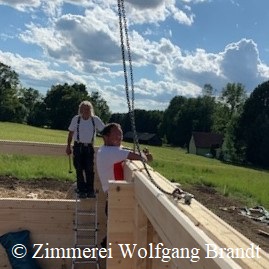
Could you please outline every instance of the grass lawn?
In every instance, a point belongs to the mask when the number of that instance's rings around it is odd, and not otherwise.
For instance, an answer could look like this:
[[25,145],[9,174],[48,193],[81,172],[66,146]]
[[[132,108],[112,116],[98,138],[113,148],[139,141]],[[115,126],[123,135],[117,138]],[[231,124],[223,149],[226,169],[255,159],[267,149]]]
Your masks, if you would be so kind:
[[[169,179],[180,182],[182,185],[200,183],[214,187],[225,195],[241,196],[240,197],[248,200],[248,205],[254,205],[259,204],[269,208],[269,171],[247,168],[223,163],[217,160],[198,156],[186,153],[186,150],[170,147],[159,147],[147,146],[153,155],[154,160],[150,165],[157,171]],[[63,157],[31,156],[7,155],[0,155],[0,174],[16,176],[23,179],[46,177],[74,180],[74,174],[68,174],[69,166],[68,157],[63,154]],[[38,128],[20,124],[8,123],[0,122],[0,140],[15,140],[45,142],[66,144],[67,131],[54,130]],[[97,137],[96,142],[97,146],[102,144],[102,139]],[[133,147],[129,143],[123,143],[128,146]]]
[[239,196],[248,200],[248,202],[256,205],[256,203],[269,207],[269,197],[268,193],[269,189],[269,171],[243,167],[224,163],[217,160],[194,155],[186,153],[186,150],[175,148],[165,148],[149,147],[154,156],[154,160],[151,166],[160,173],[170,180],[174,180],[183,184],[190,184],[201,183],[210,186],[214,186],[219,191],[225,195],[230,195]]

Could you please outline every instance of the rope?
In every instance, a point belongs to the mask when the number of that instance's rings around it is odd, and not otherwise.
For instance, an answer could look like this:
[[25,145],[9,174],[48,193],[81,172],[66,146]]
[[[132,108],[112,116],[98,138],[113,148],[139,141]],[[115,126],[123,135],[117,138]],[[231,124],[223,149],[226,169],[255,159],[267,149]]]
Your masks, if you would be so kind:
[[[124,4],[124,0],[118,0],[118,6],[119,26],[120,30],[121,50],[123,67],[125,84],[125,89],[127,102],[129,113],[131,124],[133,134],[134,150],[137,149],[138,155],[142,156],[137,134],[136,129],[135,121],[134,104],[134,86],[133,73],[131,53],[130,44],[128,34],[128,29]],[[190,204],[191,199],[194,195],[189,194],[178,188],[175,189],[172,193],[165,190],[159,185],[156,182],[152,177],[145,162],[142,157],[142,162],[147,175],[150,180],[159,190],[165,194],[173,197],[174,198],[179,199],[183,198],[186,204]],[[124,43],[126,42],[128,62],[129,64],[129,69],[131,89],[132,98],[130,102],[129,86],[128,75],[126,64],[125,46]]]

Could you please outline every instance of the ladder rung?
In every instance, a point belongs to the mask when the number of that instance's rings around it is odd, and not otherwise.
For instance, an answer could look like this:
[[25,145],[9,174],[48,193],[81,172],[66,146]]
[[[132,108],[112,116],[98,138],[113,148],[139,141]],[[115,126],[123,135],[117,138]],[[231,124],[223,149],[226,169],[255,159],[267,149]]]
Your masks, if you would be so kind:
[[94,240],[95,238],[95,236],[93,235],[91,236],[87,234],[79,234],[78,233],[77,238],[82,239]]
[[79,248],[83,248],[81,249],[86,248],[97,248],[97,245],[93,244],[76,244],[75,247]]
[[82,232],[84,231],[87,232],[85,231],[94,232],[98,231],[98,229],[92,228],[76,228],[73,230],[80,232],[81,231]]
[[77,264],[91,264],[98,263],[98,260],[97,259],[93,260],[87,260],[89,259],[85,260],[78,260],[76,259],[72,261],[74,262],[72,263]]
[[95,216],[96,214],[97,213],[93,211],[79,210],[77,212],[78,215],[84,215]]
[[[96,194],[96,198],[90,200],[94,200],[95,206],[91,203],[85,202],[84,203],[85,199],[76,199],[75,216],[74,227],[73,229],[75,233],[75,247],[82,250],[88,248],[93,249],[98,248],[97,241],[98,226],[99,224],[97,221],[97,206],[98,200]],[[72,269],[74,269],[76,264],[79,268],[79,264],[95,264],[97,269],[100,269],[98,257],[86,259],[82,257],[80,258],[77,257],[72,259]]]
[[97,223],[90,222],[86,223],[87,222],[83,223],[77,223],[77,228],[80,228],[87,227],[85,228],[90,227],[95,227]]

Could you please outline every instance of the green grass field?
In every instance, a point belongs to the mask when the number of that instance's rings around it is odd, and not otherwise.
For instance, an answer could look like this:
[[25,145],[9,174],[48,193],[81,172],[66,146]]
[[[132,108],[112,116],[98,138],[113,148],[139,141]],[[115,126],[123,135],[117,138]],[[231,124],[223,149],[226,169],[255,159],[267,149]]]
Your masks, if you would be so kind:
[[[200,183],[210,186],[216,187],[217,190],[228,196],[230,195],[239,197],[246,200],[249,206],[258,204],[269,208],[269,171],[247,168],[223,163],[217,160],[198,156],[186,153],[184,149],[169,147],[158,147],[148,146],[149,149],[153,155],[154,160],[150,165],[157,171],[169,179],[180,182],[182,185]],[[32,156],[10,155],[0,155],[0,175],[10,175],[25,179],[46,177],[63,179],[74,180],[74,173],[69,175],[69,164],[68,157],[63,154],[63,157]],[[66,144],[67,131],[62,131],[37,128],[21,124],[7,123],[0,122],[0,140],[14,140],[59,143]],[[102,145],[102,138],[96,138],[96,145]],[[125,143],[126,146],[132,147],[132,145]]]

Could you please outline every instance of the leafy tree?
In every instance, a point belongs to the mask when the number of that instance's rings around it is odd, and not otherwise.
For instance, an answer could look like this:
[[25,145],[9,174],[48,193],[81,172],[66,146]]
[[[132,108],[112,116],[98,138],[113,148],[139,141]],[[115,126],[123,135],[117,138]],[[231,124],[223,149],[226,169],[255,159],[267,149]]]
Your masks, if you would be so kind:
[[257,86],[251,94],[245,103],[243,112],[240,118],[238,127],[236,135],[237,135],[237,139],[242,147],[245,147],[245,152],[246,160],[256,165],[263,166],[267,168],[269,167],[269,80]]
[[[159,131],[160,122],[162,121],[162,112],[158,111],[148,111],[141,109],[135,109],[134,113],[135,117],[136,128],[138,132],[158,133]],[[131,128],[129,116],[130,115],[126,114],[126,119],[125,119],[128,123],[129,129],[128,127],[128,131],[131,131]]]
[[175,96],[170,102],[169,106],[168,107],[165,111],[163,117],[163,122],[161,126],[161,131],[165,140],[170,144],[174,144],[176,142],[175,139],[179,134],[180,131],[177,125],[177,117],[179,112],[184,105],[187,101],[187,98],[182,96]]
[[125,113],[113,113],[110,118],[109,121],[111,123],[113,122],[118,123],[122,125],[125,115]]
[[[98,92],[93,92],[89,95],[85,85],[76,83],[72,85],[66,84],[60,85],[52,86],[48,92],[44,100],[48,117],[48,124],[51,128],[56,129],[62,129],[66,130],[70,123],[71,118],[78,112],[78,107],[81,101],[86,100],[91,101],[94,107],[95,113],[105,122],[109,119],[110,115],[109,109],[106,101],[102,98]],[[37,111],[41,112],[40,110]]]
[[[163,116],[163,112],[158,110],[148,111],[140,109],[135,109],[134,113],[135,117],[135,121],[136,127],[137,132],[142,132],[155,133],[159,134],[159,131],[160,125],[162,121]],[[125,133],[132,130],[130,118],[128,113],[116,113],[112,115],[109,121],[110,122],[117,122],[117,123],[121,124],[124,133]]]
[[213,123],[212,130],[217,133],[221,134],[225,134],[227,127],[229,123],[230,117],[230,112],[229,107],[225,104],[220,102],[216,102],[213,117]]
[[41,127],[47,126],[49,121],[48,119],[48,115],[46,106],[43,100],[35,102],[31,110],[28,115],[27,119],[27,123],[30,125]]
[[25,89],[27,88],[23,88],[19,90],[20,97],[20,101],[28,110],[32,110],[32,107],[33,109],[35,103],[42,100],[42,96],[39,92],[38,90],[31,88]]
[[[27,112],[26,121],[27,123],[38,126],[43,126],[36,123],[35,119],[33,122],[33,118],[35,118],[40,122],[47,122],[46,117],[42,119],[38,120],[35,114],[38,106],[37,103],[39,103],[43,102],[43,100],[42,96],[39,92],[39,91],[32,88],[27,88],[29,89],[23,88],[19,90],[19,100],[21,104],[23,104]],[[45,109],[44,112],[46,112]],[[46,114],[42,115],[45,116],[45,115]]]
[[202,131],[207,132],[211,131],[213,119],[212,117],[214,109],[215,102],[213,97],[206,96],[195,98],[187,98],[180,96],[175,96],[171,101],[167,109],[164,113],[163,130],[166,137],[168,143],[184,147],[188,145],[191,135],[193,131]]
[[71,118],[77,113],[79,103],[84,100],[89,100],[85,85],[81,84],[77,84],[69,85],[66,83],[62,85],[53,85],[49,91],[48,91],[46,96],[44,100],[48,117],[48,124],[51,128],[56,129],[62,129],[66,130],[70,123]]
[[207,132],[211,131],[213,123],[213,114],[215,110],[215,98],[210,96],[202,96],[204,97],[199,97],[195,99],[193,99],[194,112],[194,116],[197,123],[196,125],[193,125],[193,131],[202,131]]
[[233,161],[240,161],[241,155],[239,148],[240,147],[236,138],[236,134],[238,122],[238,120],[243,110],[243,107],[247,97],[246,92],[244,86],[240,83],[228,83],[222,91],[220,98],[220,103],[217,107],[215,116],[215,120],[213,129],[223,133],[224,137],[223,150],[226,157]]
[[101,96],[98,91],[93,91],[90,95],[90,100],[92,103],[94,107],[95,113],[97,115],[105,122],[108,122],[110,118],[111,114],[111,113],[108,106],[106,101]]
[[0,121],[20,122],[18,123],[24,122],[27,113],[26,109],[24,105],[20,103],[18,96],[19,89],[20,85],[19,77],[17,73],[8,66],[0,62]]
[[12,71],[11,67],[4,64],[0,62],[0,78],[1,94],[5,93],[4,92],[4,91],[12,89],[12,90],[17,89],[18,86],[20,82],[19,81],[19,77],[17,73],[13,70]]
[[147,111],[148,117],[148,121],[146,123],[147,127],[146,132],[153,133],[157,133],[160,137],[161,135],[160,128],[163,121],[163,116],[164,112],[162,111],[157,110],[153,110],[151,111]]
[[229,113],[231,118],[233,115],[240,114],[242,111],[243,106],[245,101],[247,97],[246,92],[244,86],[240,83],[228,83],[224,89],[223,88],[221,96],[220,98],[223,103],[229,108]]
[[211,84],[205,84],[202,91],[203,92],[203,96],[207,96],[212,97],[214,92],[214,90]]

